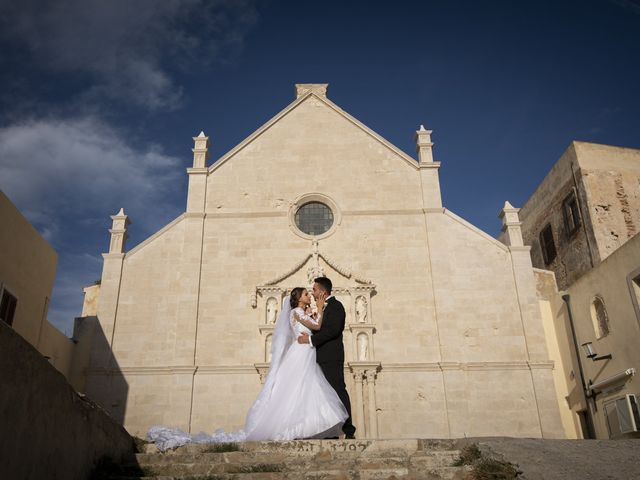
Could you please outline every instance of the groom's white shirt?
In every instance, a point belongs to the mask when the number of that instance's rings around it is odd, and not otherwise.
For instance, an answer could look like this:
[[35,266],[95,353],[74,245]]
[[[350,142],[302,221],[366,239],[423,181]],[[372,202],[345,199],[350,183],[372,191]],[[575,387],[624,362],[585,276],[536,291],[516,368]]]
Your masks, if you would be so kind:
[[[311,336],[313,335],[309,335],[308,339],[308,344],[309,344],[311,348],[315,348],[311,340]],[[329,299],[333,298],[335,296],[331,295],[325,299],[325,306]]]

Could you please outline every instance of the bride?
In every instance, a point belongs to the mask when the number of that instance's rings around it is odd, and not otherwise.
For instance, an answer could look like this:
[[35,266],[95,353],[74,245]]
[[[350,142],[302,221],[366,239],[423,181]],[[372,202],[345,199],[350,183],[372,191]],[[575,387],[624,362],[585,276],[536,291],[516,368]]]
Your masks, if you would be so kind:
[[146,437],[163,450],[191,442],[200,443],[250,441],[338,437],[342,432],[342,426],[348,415],[335,390],[329,385],[316,361],[316,349],[306,344],[299,344],[296,340],[301,333],[310,334],[321,327],[324,298],[317,299],[318,314],[310,314],[311,296],[305,288],[297,287],[285,299],[273,333],[270,368],[263,387],[247,414],[245,425],[241,431],[228,433],[218,429],[212,436],[201,433],[194,436],[177,429],[160,426],[151,427]]

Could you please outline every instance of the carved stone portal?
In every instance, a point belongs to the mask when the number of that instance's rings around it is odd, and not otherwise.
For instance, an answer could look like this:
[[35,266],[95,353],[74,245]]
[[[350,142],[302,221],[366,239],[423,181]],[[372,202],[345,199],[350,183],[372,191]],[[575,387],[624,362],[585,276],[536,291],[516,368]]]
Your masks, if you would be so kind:
[[262,383],[269,368],[273,332],[282,300],[294,287],[303,286],[310,288],[315,278],[328,275],[334,283],[333,295],[343,303],[347,314],[346,321],[348,325],[344,333],[345,352],[347,363],[353,376],[354,383],[350,383],[352,402],[352,408],[357,429],[370,439],[378,436],[375,391],[375,379],[381,363],[375,361],[374,339],[375,327],[372,321],[371,299],[375,292],[375,285],[370,281],[337,264],[320,250],[318,241],[311,242],[311,250],[302,259],[291,266],[287,272],[269,281],[255,287],[255,291],[251,296],[251,307],[257,310],[260,318],[258,328],[264,350],[264,358],[254,364]]

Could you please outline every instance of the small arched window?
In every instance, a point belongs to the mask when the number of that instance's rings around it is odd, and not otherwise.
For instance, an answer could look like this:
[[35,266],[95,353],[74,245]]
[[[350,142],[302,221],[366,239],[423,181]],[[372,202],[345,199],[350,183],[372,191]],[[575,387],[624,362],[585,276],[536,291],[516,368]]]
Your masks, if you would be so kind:
[[604,302],[600,297],[596,296],[593,300],[591,306],[591,316],[594,328],[595,333],[597,338],[602,338],[610,333],[609,321],[607,313]]

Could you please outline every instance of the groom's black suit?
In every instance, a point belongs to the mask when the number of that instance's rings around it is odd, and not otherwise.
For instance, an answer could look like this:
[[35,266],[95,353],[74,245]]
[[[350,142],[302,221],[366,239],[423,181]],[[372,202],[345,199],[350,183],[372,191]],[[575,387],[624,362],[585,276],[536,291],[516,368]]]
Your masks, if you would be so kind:
[[345,310],[342,304],[333,297],[327,300],[322,316],[322,324],[320,330],[311,336],[310,340],[316,349],[316,359],[328,382],[334,389],[347,410],[349,416],[343,426],[344,433],[348,436],[353,436],[356,430],[352,423],[350,401],[344,380],[344,357],[343,334],[345,323]]

